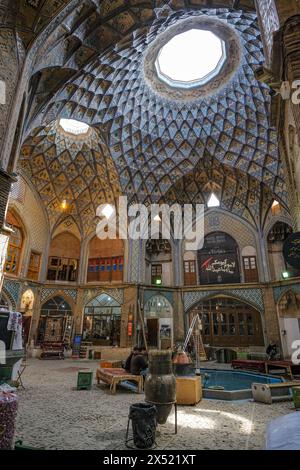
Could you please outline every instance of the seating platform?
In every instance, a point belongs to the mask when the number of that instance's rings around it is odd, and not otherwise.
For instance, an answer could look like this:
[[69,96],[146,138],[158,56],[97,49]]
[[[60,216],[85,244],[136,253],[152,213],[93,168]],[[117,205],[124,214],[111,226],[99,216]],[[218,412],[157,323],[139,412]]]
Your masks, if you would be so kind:
[[115,395],[116,391],[116,388],[119,383],[123,381],[132,381],[137,383],[137,392],[140,393],[143,391],[143,376],[139,375],[133,375],[127,372],[121,368],[101,368],[97,369],[96,376],[97,382],[99,386],[100,382],[101,381],[109,385],[110,385],[110,392]]
[[42,350],[40,358],[43,359],[54,359],[52,358],[60,359],[64,359],[64,344],[61,342],[45,342],[41,344],[41,348]]
[[274,361],[269,361],[247,360],[238,360],[232,360],[232,366],[234,369],[238,369],[258,372],[268,374],[275,370],[283,370],[285,375],[289,376],[292,380],[294,376],[300,374],[300,366],[295,365],[290,361],[280,361],[282,360]]

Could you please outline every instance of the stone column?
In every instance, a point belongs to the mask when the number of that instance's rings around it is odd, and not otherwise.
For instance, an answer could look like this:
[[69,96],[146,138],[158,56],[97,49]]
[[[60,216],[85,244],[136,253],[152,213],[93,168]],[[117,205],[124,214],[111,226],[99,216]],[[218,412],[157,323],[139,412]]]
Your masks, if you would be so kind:
[[0,293],[2,288],[4,269],[4,265],[6,257],[9,238],[10,232],[5,226],[5,219],[8,201],[9,194],[12,182],[16,179],[12,177],[0,168]]
[[[120,343],[120,347],[124,348],[133,346],[135,331],[135,309],[137,302],[137,287],[127,287],[124,291],[124,301],[122,307],[121,320]],[[132,316],[132,336],[128,336],[128,328],[129,316]]]
[[29,334],[28,339],[28,345],[30,346],[31,341],[33,340],[36,345],[38,331],[38,327],[40,318],[41,304],[41,288],[38,288],[36,292],[34,306],[32,314],[32,320]]
[[84,289],[79,289],[77,292],[77,300],[75,306],[74,313],[73,311],[74,319],[74,328],[75,334],[82,334],[84,315]]
[[182,291],[180,290],[176,290],[173,294],[174,303],[173,308],[173,317],[174,339],[174,343],[178,342],[182,342],[185,338],[186,333],[185,330],[185,326],[184,317],[185,315],[183,302],[182,297]]
[[268,344],[272,341],[279,345],[281,345],[280,327],[278,321],[276,304],[274,299],[273,290],[271,286],[263,288],[263,293],[264,298],[265,318],[266,340],[267,344]]

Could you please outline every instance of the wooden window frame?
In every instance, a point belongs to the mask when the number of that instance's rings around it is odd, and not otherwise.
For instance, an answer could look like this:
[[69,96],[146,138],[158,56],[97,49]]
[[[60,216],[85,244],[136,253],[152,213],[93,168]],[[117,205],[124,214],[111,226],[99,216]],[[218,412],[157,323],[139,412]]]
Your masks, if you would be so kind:
[[[41,264],[41,260],[42,254],[33,250],[30,253],[30,255],[27,273],[27,278],[31,280],[38,281],[39,277]],[[34,256],[38,257],[38,264],[37,269],[35,266],[31,266],[30,261],[31,263],[31,257]],[[33,273],[33,275],[30,274]],[[36,277],[35,275],[36,273]]]

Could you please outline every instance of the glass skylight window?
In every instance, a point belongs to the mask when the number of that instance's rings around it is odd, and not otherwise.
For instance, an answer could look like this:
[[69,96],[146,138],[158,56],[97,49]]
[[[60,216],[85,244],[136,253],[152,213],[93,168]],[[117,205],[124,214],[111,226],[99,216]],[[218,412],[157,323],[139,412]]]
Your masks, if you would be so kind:
[[64,130],[66,132],[76,135],[86,134],[90,128],[90,126],[80,121],[79,121],[72,119],[60,119],[60,125]]
[[161,48],[155,64],[159,78],[171,86],[187,88],[200,85],[206,83],[219,73],[226,60],[226,50],[225,43],[215,34],[210,31],[198,29],[191,29],[175,36]]

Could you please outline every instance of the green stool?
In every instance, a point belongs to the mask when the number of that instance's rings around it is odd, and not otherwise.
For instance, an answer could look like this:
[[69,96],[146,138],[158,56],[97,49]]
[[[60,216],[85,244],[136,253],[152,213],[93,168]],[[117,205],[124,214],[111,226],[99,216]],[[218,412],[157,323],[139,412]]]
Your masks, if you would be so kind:
[[296,410],[300,410],[300,388],[299,386],[297,387],[293,387],[292,389],[293,395],[293,399]]
[[89,370],[80,370],[79,372],[78,370],[77,386],[77,390],[91,390],[93,379],[93,371]]

